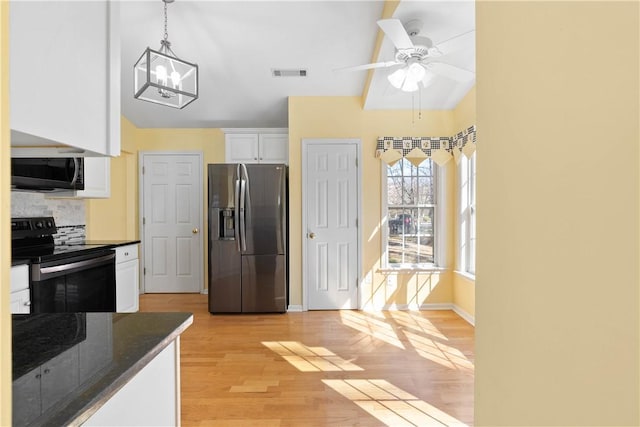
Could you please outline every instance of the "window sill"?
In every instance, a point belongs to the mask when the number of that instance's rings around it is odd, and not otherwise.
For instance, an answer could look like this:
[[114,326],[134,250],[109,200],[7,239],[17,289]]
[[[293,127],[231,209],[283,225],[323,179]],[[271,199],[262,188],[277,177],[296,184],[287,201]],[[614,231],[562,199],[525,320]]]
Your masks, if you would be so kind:
[[440,267],[432,266],[434,267],[418,267],[412,268],[408,267],[404,268],[381,268],[377,270],[377,273],[384,274],[397,274],[420,273],[439,273],[448,271],[448,269]]
[[453,272],[471,281],[474,281],[475,283],[475,274],[463,271],[456,270]]

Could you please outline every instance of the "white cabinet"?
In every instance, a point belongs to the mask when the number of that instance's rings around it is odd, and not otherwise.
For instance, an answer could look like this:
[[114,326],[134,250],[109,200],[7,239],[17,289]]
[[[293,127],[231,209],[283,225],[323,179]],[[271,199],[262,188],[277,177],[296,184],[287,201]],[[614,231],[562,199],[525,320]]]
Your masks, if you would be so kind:
[[[44,197],[48,198],[110,198],[110,173],[111,157],[84,157],[84,190],[72,191],[51,194]],[[11,153],[16,152],[22,155],[25,151],[22,149],[14,149]]]
[[286,131],[272,132],[253,132],[249,130],[229,130],[225,135],[225,158],[227,163],[288,163],[288,135]]
[[288,134],[261,134],[259,137],[259,163],[288,163]]
[[10,276],[10,282],[11,292],[10,296],[11,312],[15,314],[29,314],[31,302],[30,300],[29,279],[29,274],[28,265],[25,265],[12,266]]
[[119,1],[94,1],[49,2],[13,1],[10,8],[10,35],[9,39],[11,134],[13,146],[68,146],[76,148],[77,155],[120,155],[120,72]]
[[76,197],[83,198],[110,198],[110,157],[84,157],[84,177],[85,189],[76,192]]
[[139,305],[139,271],[138,244],[123,246],[116,248],[116,312],[134,312],[138,311]]
[[161,426],[180,425],[180,338],[178,337],[150,361],[146,366],[119,390],[85,422],[82,426]]
[[79,386],[78,353],[78,345],[68,349],[44,364],[36,368],[14,381],[12,386],[13,402],[13,425],[27,425]]

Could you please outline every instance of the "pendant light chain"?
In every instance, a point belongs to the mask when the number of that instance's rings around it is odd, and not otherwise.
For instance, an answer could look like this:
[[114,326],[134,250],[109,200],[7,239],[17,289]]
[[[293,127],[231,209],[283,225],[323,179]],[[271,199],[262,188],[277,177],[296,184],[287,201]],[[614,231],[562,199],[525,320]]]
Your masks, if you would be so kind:
[[167,26],[168,28],[167,9],[167,2],[164,2],[164,41],[167,42],[168,40],[168,31]]

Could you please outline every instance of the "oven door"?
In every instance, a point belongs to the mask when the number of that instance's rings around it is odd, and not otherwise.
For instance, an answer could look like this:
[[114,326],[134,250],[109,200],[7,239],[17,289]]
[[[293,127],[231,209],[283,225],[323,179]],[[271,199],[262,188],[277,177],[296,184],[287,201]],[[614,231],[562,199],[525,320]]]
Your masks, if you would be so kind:
[[105,250],[66,258],[59,260],[36,263],[32,264],[31,287],[31,303],[32,313],[77,312],[115,312],[116,306],[115,259],[115,252],[111,250]]

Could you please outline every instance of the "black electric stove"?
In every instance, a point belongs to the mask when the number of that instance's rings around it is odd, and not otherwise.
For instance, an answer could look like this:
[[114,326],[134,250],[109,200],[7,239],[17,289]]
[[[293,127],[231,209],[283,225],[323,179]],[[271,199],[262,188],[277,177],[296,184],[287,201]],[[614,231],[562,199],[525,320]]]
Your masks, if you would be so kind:
[[73,257],[82,254],[88,254],[93,252],[104,251],[108,245],[103,245],[75,243],[60,245],[55,245],[53,236],[58,231],[53,217],[33,217],[31,218],[12,218],[11,224],[12,234],[12,260],[27,260],[31,262],[36,263],[59,260],[69,257]]
[[12,261],[27,260],[30,265],[30,281],[31,313],[72,312],[115,312],[115,253],[109,245],[79,244],[56,245],[53,236],[57,231],[54,219],[50,217],[37,217],[33,218],[12,218]]

